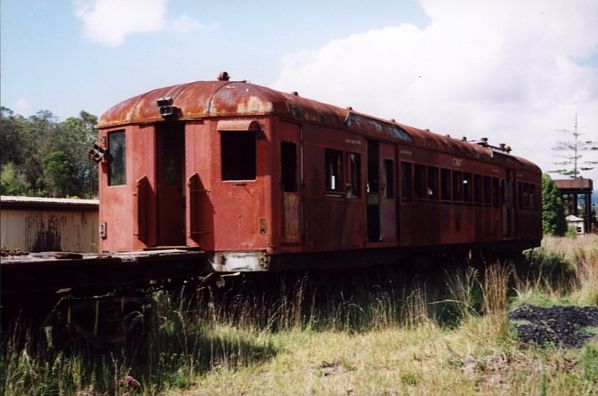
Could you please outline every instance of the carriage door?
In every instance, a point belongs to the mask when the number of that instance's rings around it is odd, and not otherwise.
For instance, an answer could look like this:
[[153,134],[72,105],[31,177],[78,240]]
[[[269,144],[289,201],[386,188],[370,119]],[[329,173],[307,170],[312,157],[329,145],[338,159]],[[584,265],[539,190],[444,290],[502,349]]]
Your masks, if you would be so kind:
[[381,233],[380,240],[389,242],[397,240],[397,214],[396,191],[396,172],[395,149],[393,145],[381,143],[380,147],[381,171],[380,196],[380,215]]
[[157,204],[157,244],[161,246],[170,245],[185,245],[185,226],[184,165],[184,123],[161,123],[156,125],[156,182]]
[[303,178],[302,163],[303,157],[301,141],[301,126],[281,121],[279,125],[280,147],[280,179],[281,201],[280,205],[281,211],[281,237],[283,244],[297,244],[302,241],[303,227],[302,213],[303,209],[301,195],[301,191]]
[[397,237],[396,192],[395,173],[395,150],[393,146],[373,140],[367,140],[367,147],[367,233],[369,242],[386,241],[396,241]]

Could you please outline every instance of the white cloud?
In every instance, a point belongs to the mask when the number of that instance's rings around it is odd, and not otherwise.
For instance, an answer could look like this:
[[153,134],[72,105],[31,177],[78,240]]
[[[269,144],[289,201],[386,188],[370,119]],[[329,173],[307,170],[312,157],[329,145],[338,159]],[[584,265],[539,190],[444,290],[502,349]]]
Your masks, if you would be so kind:
[[75,15],[84,22],[84,34],[91,41],[111,46],[120,46],[128,35],[159,31],[163,29],[165,24],[166,0],[74,0]]
[[73,0],[75,15],[84,22],[84,34],[90,40],[97,43],[115,47],[123,44],[128,35],[168,30],[177,33],[187,33],[192,31],[217,29],[218,25],[214,23],[204,25],[188,15],[183,14],[176,18],[168,19],[166,15],[167,0]]
[[[287,91],[298,90],[301,95],[341,106],[352,106],[357,110],[459,137],[464,135],[471,139],[488,136],[493,144],[505,142],[512,146],[515,154],[534,160],[545,170],[553,169],[554,156],[551,147],[564,137],[557,130],[573,128],[575,113],[579,114],[580,130],[587,132],[584,138],[598,140],[598,64],[579,61],[596,55],[598,51],[598,3],[589,1],[458,1],[422,0],[421,5],[430,18],[430,24],[424,28],[404,24],[372,30],[329,42],[320,49],[290,53],[283,60],[282,69],[275,87]],[[598,181],[598,169],[587,175]]]
[[178,33],[185,33],[195,31],[214,30],[219,28],[219,25],[215,23],[206,24],[202,24],[188,15],[183,14],[176,18],[172,19],[168,21],[168,29]]

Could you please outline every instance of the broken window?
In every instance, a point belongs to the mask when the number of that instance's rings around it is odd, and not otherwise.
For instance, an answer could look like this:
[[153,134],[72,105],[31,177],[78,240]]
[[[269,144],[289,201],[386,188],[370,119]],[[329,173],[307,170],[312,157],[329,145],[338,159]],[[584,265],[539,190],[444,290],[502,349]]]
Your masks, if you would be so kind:
[[122,185],[126,184],[126,146],[125,133],[124,129],[119,131],[111,132],[108,135],[109,168],[108,175],[108,185],[111,186]]
[[256,176],[256,133],[251,131],[244,131],[236,132],[221,132],[221,143],[222,181],[233,180],[255,180]]

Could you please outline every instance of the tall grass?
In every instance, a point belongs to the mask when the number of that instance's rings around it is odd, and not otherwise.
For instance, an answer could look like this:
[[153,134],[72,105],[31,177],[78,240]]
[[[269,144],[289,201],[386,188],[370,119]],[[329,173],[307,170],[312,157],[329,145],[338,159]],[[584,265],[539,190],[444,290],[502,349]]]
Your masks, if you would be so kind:
[[[168,390],[193,387],[201,377],[212,378],[211,373],[251,373],[254,367],[266,367],[293,348],[316,340],[319,333],[331,340],[329,354],[335,356],[334,342],[352,342],[344,336],[366,341],[368,334],[378,334],[393,346],[390,335],[394,332],[420,346],[411,350],[410,365],[400,365],[399,385],[408,389],[447,392],[439,380],[463,382],[470,376],[485,376],[481,367],[496,376],[511,375],[514,387],[524,391],[541,392],[530,384],[566,382],[568,377],[554,376],[561,369],[551,368],[544,372],[531,370],[520,378],[502,368],[508,361],[541,364],[543,355],[530,352],[523,358],[516,349],[501,351],[500,345],[516,345],[509,330],[507,315],[509,302],[552,301],[568,300],[586,304],[598,304],[598,239],[594,237],[573,239],[546,238],[541,248],[528,252],[522,263],[472,263],[435,269],[433,273],[418,275],[401,273],[391,268],[370,269],[339,277],[338,272],[296,273],[282,277],[248,276],[235,279],[225,289],[190,284],[176,290],[152,292],[158,306],[154,330],[150,336],[100,352],[85,345],[73,345],[64,351],[40,340],[36,332],[18,326],[2,335],[0,367],[0,394],[15,395],[75,394],[80,395],[160,394]],[[351,363],[350,354],[331,359],[322,359],[317,372],[353,372],[360,363]],[[353,386],[366,393],[383,389],[365,385]],[[394,368],[393,350],[383,351],[389,355],[387,365]],[[595,373],[595,366],[587,362],[583,372]],[[392,379],[371,374],[383,384]],[[425,377],[433,385],[422,388]],[[577,387],[584,377],[580,375],[574,382]],[[433,365],[428,368],[417,367],[424,362]],[[485,384],[478,383],[476,390],[484,389]],[[567,366],[566,357],[564,361],[557,367]],[[226,379],[214,374],[221,381],[227,383]]]
[[583,305],[598,305],[598,235],[587,235],[583,237],[571,238],[546,237],[542,242],[542,246],[526,252],[526,261],[524,266],[518,268],[515,288],[519,296],[519,302],[530,302],[538,304],[571,303]]

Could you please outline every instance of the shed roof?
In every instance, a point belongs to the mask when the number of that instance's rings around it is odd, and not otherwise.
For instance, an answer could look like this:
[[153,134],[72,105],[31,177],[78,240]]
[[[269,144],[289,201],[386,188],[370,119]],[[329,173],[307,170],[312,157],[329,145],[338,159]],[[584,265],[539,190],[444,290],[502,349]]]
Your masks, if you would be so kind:
[[574,179],[564,179],[554,180],[556,187],[560,190],[574,190],[590,192],[593,190],[593,184],[592,179],[580,178],[576,178]]
[[99,203],[98,199],[85,199],[63,198],[48,198],[36,197],[14,196],[0,196],[0,206],[3,208],[35,208],[44,209],[48,208],[83,209],[93,209],[97,210]]

